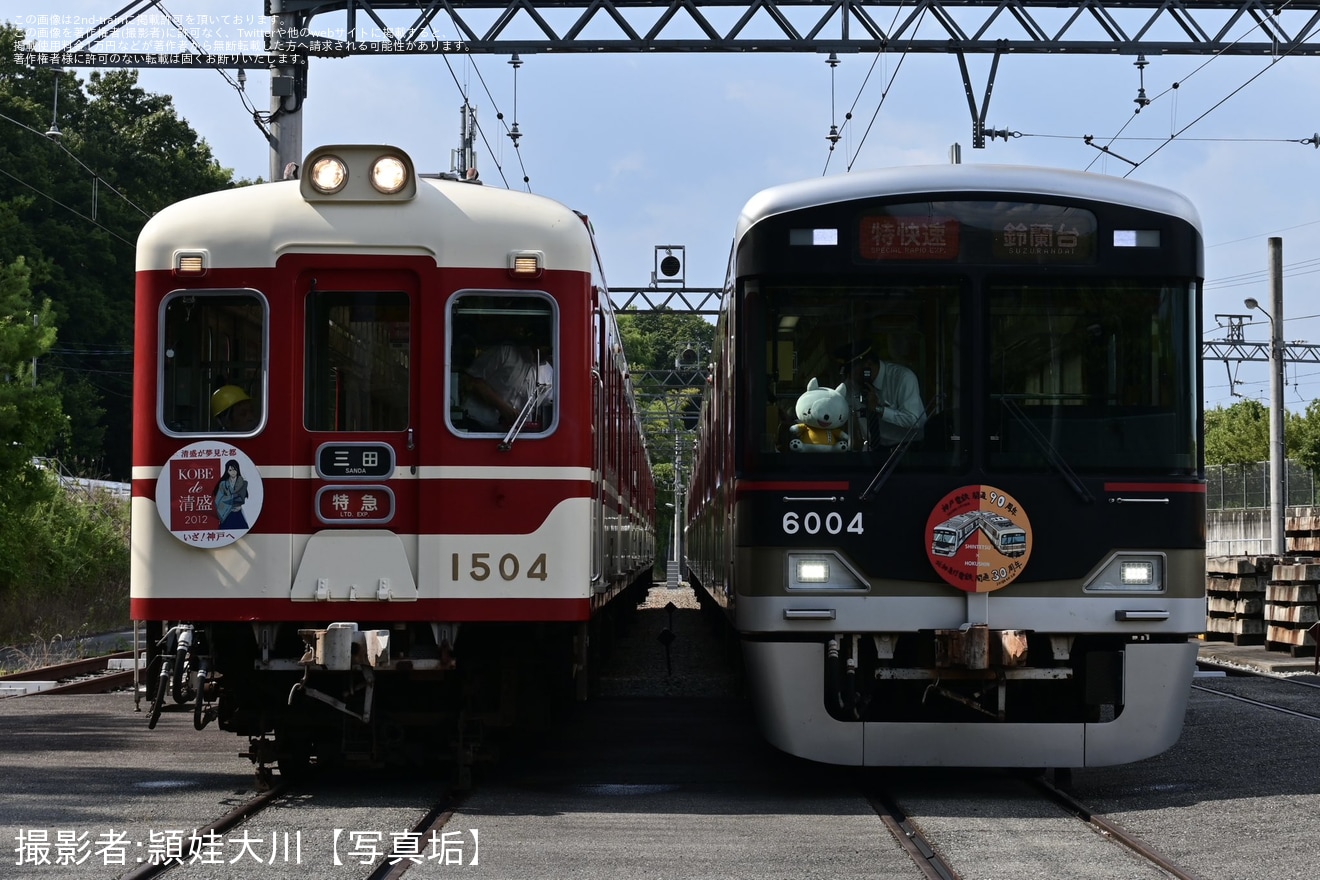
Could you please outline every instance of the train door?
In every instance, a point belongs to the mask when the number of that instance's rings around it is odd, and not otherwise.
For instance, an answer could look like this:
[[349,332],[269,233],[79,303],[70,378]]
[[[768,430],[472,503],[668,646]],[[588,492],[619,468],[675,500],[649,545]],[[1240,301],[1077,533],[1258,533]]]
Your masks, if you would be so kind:
[[303,349],[301,406],[304,429],[293,459],[311,464],[310,490],[300,499],[311,513],[311,534],[293,586],[294,600],[411,601],[417,598],[416,554],[419,526],[416,430],[421,372],[418,367],[420,297],[417,275],[396,269],[335,268],[301,272],[296,290],[301,294]]

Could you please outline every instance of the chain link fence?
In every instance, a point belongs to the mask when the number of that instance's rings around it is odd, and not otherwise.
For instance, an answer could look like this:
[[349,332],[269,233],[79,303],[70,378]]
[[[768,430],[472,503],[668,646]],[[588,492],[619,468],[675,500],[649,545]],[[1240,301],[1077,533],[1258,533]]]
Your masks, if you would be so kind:
[[[1266,509],[1270,507],[1269,461],[1246,464],[1207,465],[1207,509],[1214,510]],[[1286,463],[1285,485],[1288,507],[1315,507],[1320,499],[1316,473],[1289,459]]]

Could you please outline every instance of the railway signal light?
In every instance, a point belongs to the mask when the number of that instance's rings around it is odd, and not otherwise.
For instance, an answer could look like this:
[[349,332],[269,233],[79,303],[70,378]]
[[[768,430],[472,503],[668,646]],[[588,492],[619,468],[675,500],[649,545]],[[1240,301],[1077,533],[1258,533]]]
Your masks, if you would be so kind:
[[654,250],[655,266],[652,275],[652,284],[665,283],[685,284],[685,246],[679,245],[657,245]]

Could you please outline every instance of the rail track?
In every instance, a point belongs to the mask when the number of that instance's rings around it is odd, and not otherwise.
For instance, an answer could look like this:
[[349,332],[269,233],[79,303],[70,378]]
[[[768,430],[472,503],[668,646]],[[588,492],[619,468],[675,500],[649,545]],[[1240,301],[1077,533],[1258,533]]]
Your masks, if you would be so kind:
[[[725,702],[624,697],[578,705],[561,729],[527,738],[461,802],[445,783],[400,776],[313,774],[309,780],[261,794],[233,797],[235,781],[212,783],[230,769],[224,760],[161,754],[166,768],[133,770],[148,790],[181,792],[183,778],[215,789],[214,799],[178,801],[168,827],[227,843],[225,862],[241,857],[245,840],[266,840],[263,858],[272,859],[272,840],[301,838],[301,859],[280,850],[278,862],[248,865],[257,877],[277,863],[283,871],[380,879],[436,873],[431,841],[452,836],[466,841],[464,868],[475,855],[476,829],[481,828],[481,876],[533,877],[535,867],[556,861],[579,868],[623,865],[701,869],[694,855],[725,852],[731,841],[757,840],[734,861],[720,861],[729,876],[769,876],[797,856],[840,867],[837,875],[910,877],[928,880],[983,880],[988,877],[1202,878],[1265,875],[1266,860],[1251,861],[1226,840],[1238,832],[1259,835],[1262,804],[1275,804],[1280,818],[1314,816],[1304,767],[1314,766],[1313,723],[1320,715],[1320,682],[1245,674],[1196,680],[1193,686],[1203,718],[1239,719],[1231,730],[1191,726],[1190,759],[1178,759],[1175,751],[1142,767],[1084,770],[1038,777],[1006,772],[872,771],[859,789],[855,775],[802,764],[758,747],[747,722]],[[1287,751],[1299,768],[1268,779],[1240,744],[1266,727],[1294,732]],[[99,746],[98,731],[105,728],[136,732],[141,722],[119,714],[68,734]],[[185,875],[192,861],[158,857],[155,864],[139,864],[127,878]],[[664,656],[652,633],[669,620],[661,610],[653,627],[637,626],[633,640],[663,672]],[[146,845],[149,830],[161,831],[160,810],[145,806],[137,818],[117,823]],[[355,858],[349,829],[386,829],[373,858]],[[1270,860],[1288,849],[1283,831],[1257,845]],[[1184,830],[1209,823],[1221,829],[1190,845]],[[8,710],[57,717],[58,702]],[[91,752],[95,767],[122,768],[133,763]],[[695,640],[706,631],[679,619],[681,639]],[[779,850],[767,828],[784,826],[783,839],[801,843]],[[88,770],[76,766],[68,772],[86,786]],[[1206,753],[1224,762],[1203,774]],[[118,780],[106,786],[107,798],[128,786]],[[88,698],[89,706],[121,702],[116,698]],[[63,762],[70,749],[66,739],[54,754]],[[638,841],[655,836],[644,852],[634,852]],[[638,670],[626,665],[618,672],[629,680]],[[581,816],[599,814],[584,827]]]
[[[207,857],[225,851],[226,837],[241,825],[260,821],[271,808],[287,807],[293,810],[319,808],[318,801],[326,796],[325,779],[314,773],[298,783],[279,782],[268,790],[255,795],[205,826],[191,830],[175,852],[160,852],[123,875],[119,880],[153,880],[195,863],[216,864]],[[336,833],[332,843],[336,867],[360,865],[366,880],[398,880],[415,867],[444,856],[444,830],[463,798],[446,790],[408,831],[392,835],[387,849],[377,849],[370,855],[352,847],[347,838]],[[312,842],[299,840],[291,857],[295,864],[301,864],[304,855],[301,848],[314,849]],[[279,819],[280,824],[288,825],[291,817],[285,813]],[[360,780],[349,785],[361,786]]]
[[[1078,820],[1103,841],[1119,844],[1156,872],[1153,876],[1166,876],[1184,880],[1202,880],[1199,876],[1110,819],[1084,804],[1042,775],[1027,776],[1005,772],[1001,777],[974,770],[968,789],[954,783],[952,797],[963,801],[970,812],[993,816],[999,809],[1008,814],[985,820],[1002,825],[1004,830],[976,831],[988,837],[999,834],[1007,838],[1021,833],[1015,826],[1015,818],[1026,803],[1030,812],[1031,797],[1023,797],[1027,791],[1043,797],[1064,815]],[[950,854],[968,832],[965,828],[926,827],[943,823],[945,818],[927,820],[922,817],[926,794],[899,794],[884,788],[872,787],[864,793],[878,817],[910,857],[923,880],[963,880],[963,876],[982,876],[986,868],[976,856]],[[1023,876],[1050,876],[1058,872],[1057,862],[1069,860],[1069,851],[1081,852],[1091,842],[1084,833],[1081,837],[1050,831],[1050,845],[1037,851],[1025,846],[1015,853],[1019,860],[1012,873]],[[1127,870],[1117,849],[1106,853],[1103,847],[1098,851],[1113,862],[1100,877]],[[1088,869],[1102,870],[1095,861],[1087,861]],[[1096,858],[1096,850],[1089,847],[1090,858]],[[966,875],[957,869],[962,864]]]
[[[47,695],[60,694],[64,695],[106,693],[132,686],[134,671],[130,669],[124,670],[112,669],[110,661],[131,659],[134,654],[130,650],[81,659],[0,676],[0,697]],[[25,683],[47,683],[44,687],[27,689],[20,687],[8,688],[4,685],[21,685]]]
[[1238,694],[1201,684],[1192,684],[1194,690],[1297,717],[1320,721],[1320,681],[1263,672],[1247,671],[1235,671],[1224,676],[1223,681],[1230,682],[1236,679],[1261,679],[1280,683],[1285,692],[1298,693],[1294,689],[1300,688],[1314,692],[1316,709],[1312,710],[1279,704]]

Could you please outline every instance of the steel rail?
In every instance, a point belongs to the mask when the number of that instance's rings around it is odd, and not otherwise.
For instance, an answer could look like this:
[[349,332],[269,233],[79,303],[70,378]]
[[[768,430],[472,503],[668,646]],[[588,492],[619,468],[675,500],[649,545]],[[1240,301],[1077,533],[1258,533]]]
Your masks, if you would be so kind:
[[106,670],[111,659],[125,659],[133,657],[131,650],[89,658],[85,658],[49,666],[17,672],[0,676],[0,681],[59,680]]
[[51,695],[70,695],[106,693],[123,688],[131,687],[133,683],[133,669],[96,675],[63,684],[25,695],[31,697]]
[[[432,808],[414,827],[413,832],[421,839],[425,839],[444,828],[453,817],[455,810],[463,798],[451,798],[447,797]],[[403,875],[414,865],[420,863],[410,858],[402,858],[392,864],[388,861],[384,861],[368,876],[368,880],[396,880]]]
[[[195,837],[203,840],[221,835],[256,813],[261,811],[275,799],[285,794],[288,789],[287,783],[280,783],[260,794],[221,817],[211,824],[195,833]],[[168,859],[157,863],[144,863],[121,877],[120,880],[150,880],[182,864],[179,859]]]
[[1098,815],[1081,803],[1043,778],[1031,779],[1032,784],[1058,805],[1095,828],[1108,837],[1123,845],[1179,880],[1202,880],[1199,876],[1177,865],[1111,820]]
[[[1192,685],[1192,689],[1202,691],[1217,696],[1239,701],[1256,707],[1268,709],[1297,717],[1320,721],[1320,715],[1298,711],[1245,697],[1216,690],[1199,685]],[[1312,687],[1316,687],[1307,683],[1302,683]]]
[[889,798],[882,794],[871,793],[866,798],[885,826],[911,858],[926,880],[960,880],[960,876],[934,849],[918,828],[912,825],[900,808]]

